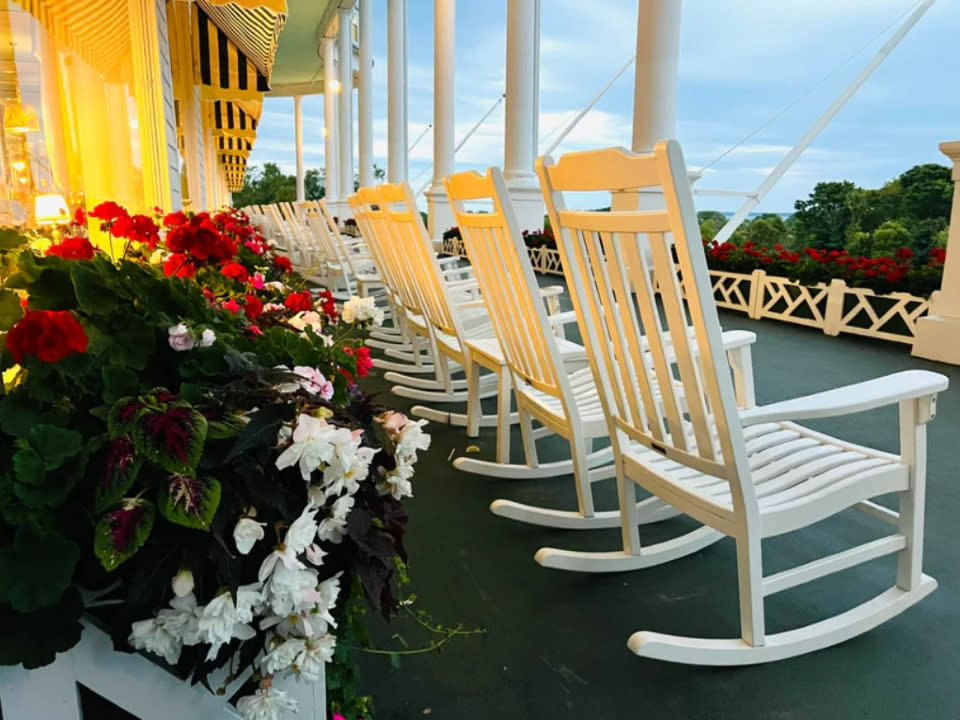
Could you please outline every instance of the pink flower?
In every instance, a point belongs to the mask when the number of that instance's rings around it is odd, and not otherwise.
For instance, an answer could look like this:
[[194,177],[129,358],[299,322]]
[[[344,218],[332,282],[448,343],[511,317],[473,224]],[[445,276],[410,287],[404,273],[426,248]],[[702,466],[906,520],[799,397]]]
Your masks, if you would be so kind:
[[254,288],[258,290],[264,288],[264,277],[262,273],[256,272],[253,276],[251,283]]
[[237,303],[235,299],[232,298],[222,303],[222,308],[231,312],[235,314],[239,312],[242,307]]
[[324,400],[328,400],[333,396],[334,390],[333,383],[317,369],[307,366],[295,366],[293,372],[301,378],[300,383],[301,387],[305,390],[319,396]]

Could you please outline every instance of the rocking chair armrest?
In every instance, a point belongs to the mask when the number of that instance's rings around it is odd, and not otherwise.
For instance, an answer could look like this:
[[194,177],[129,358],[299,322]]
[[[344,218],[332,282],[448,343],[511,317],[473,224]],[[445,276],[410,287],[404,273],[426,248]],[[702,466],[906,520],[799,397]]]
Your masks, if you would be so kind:
[[[744,426],[770,422],[824,418],[854,414],[894,404],[901,401],[933,396],[947,388],[949,383],[947,377],[930,371],[912,370],[899,372],[882,377],[810,395],[752,408],[742,411],[739,416]],[[932,407],[928,419],[932,417]]]
[[551,326],[564,325],[577,322],[577,319],[575,311],[561,311],[548,316],[548,320]]
[[[454,255],[448,256],[437,256],[437,262],[442,266],[449,265],[460,261],[462,257]],[[464,268],[468,268],[469,266],[465,264]]]
[[562,295],[566,289],[562,286],[556,285],[558,286],[548,286],[540,287],[539,290],[540,296],[545,299]]

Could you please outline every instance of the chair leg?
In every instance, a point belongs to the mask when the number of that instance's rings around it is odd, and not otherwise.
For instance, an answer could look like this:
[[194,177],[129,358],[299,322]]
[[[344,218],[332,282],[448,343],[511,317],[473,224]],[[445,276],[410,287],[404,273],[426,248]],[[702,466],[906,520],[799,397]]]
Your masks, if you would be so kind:
[[922,581],[922,564],[924,529],[925,488],[926,474],[926,426],[919,417],[920,405],[925,399],[911,399],[900,402],[900,425],[901,461],[910,468],[909,488],[899,495],[899,530],[907,540],[907,546],[898,554],[897,569],[897,587],[908,591],[916,589]]
[[509,369],[505,365],[498,368],[498,390],[496,456],[499,463],[510,463],[511,405],[512,389],[512,381]]
[[618,499],[621,515],[621,529],[624,552],[630,555],[638,555],[642,552],[638,529],[639,522],[636,499],[636,484],[622,470],[621,464],[615,461],[618,470],[616,476]]
[[741,632],[743,641],[753,647],[763,646],[765,641],[763,579],[762,570],[761,540],[756,533],[748,534],[736,540]]
[[467,381],[467,415],[468,419],[466,433],[468,437],[476,437],[479,435],[480,417],[482,410],[480,402],[480,366],[475,362],[471,362],[469,358],[465,358],[465,366]]
[[536,446],[536,438],[534,433],[532,416],[518,407],[521,433],[526,461],[527,465],[531,467],[539,467],[539,462]]
[[587,460],[586,441],[575,430],[574,435],[570,440],[571,452],[574,471],[574,478],[577,494],[578,506],[581,515],[588,518],[593,516],[595,512],[591,485],[589,468]]

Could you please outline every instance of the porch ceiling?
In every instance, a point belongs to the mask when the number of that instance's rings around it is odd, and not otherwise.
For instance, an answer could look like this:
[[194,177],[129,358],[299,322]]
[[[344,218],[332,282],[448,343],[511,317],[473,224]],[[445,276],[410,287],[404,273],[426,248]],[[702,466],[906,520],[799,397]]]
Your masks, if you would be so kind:
[[352,7],[355,0],[287,0],[288,14],[286,23],[280,37],[272,77],[272,88],[270,96],[323,93],[323,69],[322,52],[320,46],[324,31],[335,17],[338,7]]

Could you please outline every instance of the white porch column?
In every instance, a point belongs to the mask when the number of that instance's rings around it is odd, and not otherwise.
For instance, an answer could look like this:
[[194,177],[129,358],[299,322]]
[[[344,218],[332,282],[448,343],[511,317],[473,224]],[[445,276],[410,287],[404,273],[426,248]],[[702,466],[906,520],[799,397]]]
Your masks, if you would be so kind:
[[324,64],[324,142],[325,178],[325,200],[332,213],[337,213],[337,202],[339,198],[338,186],[337,137],[337,84],[335,68],[334,37],[324,37],[322,41]]
[[296,198],[299,203],[305,200],[304,169],[303,138],[302,107],[302,96],[297,94],[294,98],[295,142],[296,162]]
[[[677,137],[676,105],[679,61],[679,48],[682,8],[682,0],[638,0],[637,46],[633,118],[632,149],[636,152],[651,152],[658,140]],[[662,192],[621,192],[613,198],[613,209],[636,209],[639,205],[646,209],[662,208]]]
[[407,30],[407,0],[387,0],[387,57],[388,113],[388,164],[387,173],[388,181],[392,183],[400,182],[408,179],[407,133],[407,54],[406,50]]
[[955,184],[951,217],[948,233],[947,252],[940,290],[932,293],[929,315],[918,320],[912,355],[942,362],[960,365],[960,141],[940,143],[940,150],[949,157],[953,166],[952,177]]
[[339,152],[339,201],[338,215],[341,219],[350,215],[347,199],[353,192],[354,183],[353,138],[353,71],[352,8],[342,9],[338,11],[339,26],[338,31],[338,60],[340,92],[339,97],[339,117],[338,130]]
[[374,183],[373,164],[373,108],[372,104],[373,60],[372,56],[373,40],[372,0],[362,0],[359,4],[359,67],[357,111],[358,115],[358,177],[360,186],[369,186]]
[[514,205],[521,230],[533,230],[543,228],[544,205],[534,166],[537,154],[537,133],[539,105],[538,88],[539,64],[539,0],[507,0],[505,138],[504,177]]
[[455,159],[455,0],[434,0],[434,125],[433,148],[433,183],[426,193],[428,212],[428,230],[435,244],[441,243],[443,232],[455,224],[453,216],[443,184],[442,179],[454,171]]

